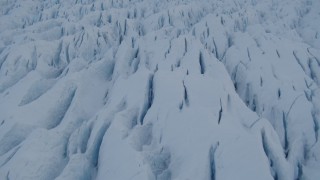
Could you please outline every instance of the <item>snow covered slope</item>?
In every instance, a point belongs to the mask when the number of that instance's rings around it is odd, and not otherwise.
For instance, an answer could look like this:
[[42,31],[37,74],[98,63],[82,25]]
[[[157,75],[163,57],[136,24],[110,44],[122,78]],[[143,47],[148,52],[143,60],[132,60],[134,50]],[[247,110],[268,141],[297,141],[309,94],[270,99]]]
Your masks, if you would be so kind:
[[174,180],[297,180],[320,180],[320,145],[319,141],[320,109],[320,0],[312,0],[119,0],[0,0],[0,179],[9,180]]

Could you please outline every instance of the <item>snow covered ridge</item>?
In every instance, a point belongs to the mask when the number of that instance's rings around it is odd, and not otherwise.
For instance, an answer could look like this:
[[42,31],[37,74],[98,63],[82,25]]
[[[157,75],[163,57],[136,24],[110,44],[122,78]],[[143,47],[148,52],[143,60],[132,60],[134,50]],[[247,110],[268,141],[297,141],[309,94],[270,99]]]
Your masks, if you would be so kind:
[[0,0],[0,179],[9,180],[160,180],[295,180],[320,180],[320,145],[319,141],[320,109],[320,0],[314,0],[153,0]]

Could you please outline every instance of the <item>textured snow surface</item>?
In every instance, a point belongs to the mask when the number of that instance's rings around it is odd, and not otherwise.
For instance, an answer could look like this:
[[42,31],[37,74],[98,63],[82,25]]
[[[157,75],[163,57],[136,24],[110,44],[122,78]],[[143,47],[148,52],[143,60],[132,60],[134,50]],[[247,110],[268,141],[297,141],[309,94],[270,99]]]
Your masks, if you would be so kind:
[[9,180],[187,180],[320,180],[320,145],[319,141],[320,109],[320,0],[100,0],[0,0],[0,179]]

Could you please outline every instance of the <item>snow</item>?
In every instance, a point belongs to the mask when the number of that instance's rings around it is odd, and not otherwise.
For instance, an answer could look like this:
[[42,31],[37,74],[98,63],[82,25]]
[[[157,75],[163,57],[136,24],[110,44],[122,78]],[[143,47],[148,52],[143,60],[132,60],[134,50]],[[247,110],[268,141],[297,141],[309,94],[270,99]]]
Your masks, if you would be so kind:
[[83,180],[95,179],[178,180],[196,179],[213,180],[255,179],[268,180],[274,179],[285,180],[298,179],[319,180],[320,158],[319,132],[320,116],[320,40],[319,11],[320,3],[316,0],[233,1],[183,0],[162,1],[158,0],[115,0],[111,1],[95,0],[67,1],[1,0],[0,5],[0,179],[32,180],[36,179]]

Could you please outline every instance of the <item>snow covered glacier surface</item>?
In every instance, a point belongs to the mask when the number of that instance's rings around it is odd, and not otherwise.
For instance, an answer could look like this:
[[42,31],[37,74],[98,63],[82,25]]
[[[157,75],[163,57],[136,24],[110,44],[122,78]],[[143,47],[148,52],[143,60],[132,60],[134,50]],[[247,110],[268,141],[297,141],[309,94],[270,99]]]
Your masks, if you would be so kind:
[[7,180],[172,180],[296,180],[320,180],[320,145],[319,141],[320,109],[320,0],[314,0],[95,0],[0,0],[0,179]]

